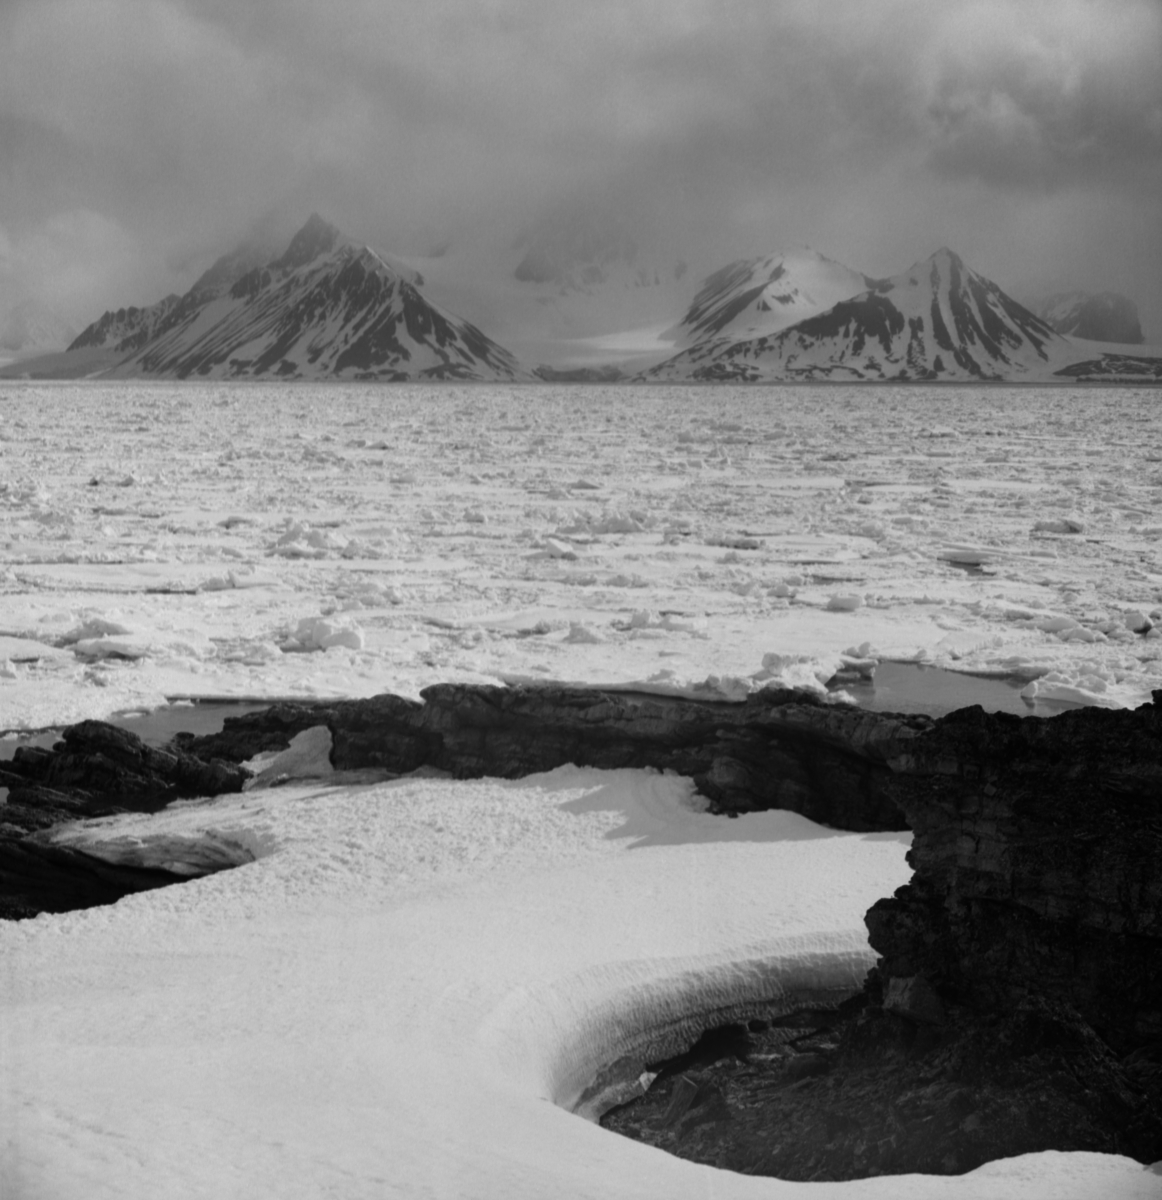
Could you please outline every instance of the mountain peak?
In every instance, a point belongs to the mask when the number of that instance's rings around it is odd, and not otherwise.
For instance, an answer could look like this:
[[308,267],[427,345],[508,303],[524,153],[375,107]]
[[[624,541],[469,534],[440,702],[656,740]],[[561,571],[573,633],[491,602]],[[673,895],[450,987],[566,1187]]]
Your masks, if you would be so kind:
[[668,339],[690,345],[758,337],[770,334],[823,311],[866,288],[870,282],[865,276],[829,259],[804,244],[787,251],[775,251],[759,258],[735,260],[704,279],[682,321],[664,334]]
[[110,369],[118,377],[145,375],[183,378],[193,375],[216,378],[489,379],[515,379],[525,374],[514,356],[469,323],[433,305],[419,290],[420,274],[341,234],[316,213],[301,227],[280,257],[238,274],[236,269],[250,252],[222,259],[215,280],[233,279],[231,286],[192,291],[154,322],[152,309],[107,314],[89,336],[103,348],[116,336],[116,350],[133,352]]
[[941,269],[946,268],[956,269],[962,272],[968,270],[964,261],[956,252],[946,245],[942,246],[930,256],[927,262]]
[[317,213],[312,213],[306,222],[293,237],[284,254],[271,265],[274,269],[291,271],[334,249],[344,236],[338,229],[326,221]]

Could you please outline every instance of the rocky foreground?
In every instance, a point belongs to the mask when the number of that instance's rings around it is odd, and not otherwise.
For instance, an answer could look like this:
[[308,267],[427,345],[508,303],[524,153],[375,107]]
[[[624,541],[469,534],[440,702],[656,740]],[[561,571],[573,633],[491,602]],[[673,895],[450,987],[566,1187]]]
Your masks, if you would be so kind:
[[388,695],[325,706],[283,705],[228,721],[221,735],[179,738],[165,751],[149,750],[131,735],[94,721],[71,728],[54,751],[21,750],[0,776],[9,793],[0,830],[0,903],[12,918],[106,902],[128,892],[176,881],[175,874],[112,867],[53,846],[55,823],[126,807],[159,807],[176,797],[238,791],[250,773],[237,765],[321,724],[331,732],[333,768],[401,774],[426,766],[460,777],[517,777],[565,764],[668,769],[690,776],[720,814],[786,807],[827,825],[858,831],[913,829],[913,880],[866,914],[871,944],[881,957],[861,993],[841,1008],[720,1031],[678,1061],[657,1065],[659,1077],[644,1097],[604,1117],[605,1125],[696,1160],[744,1171],[798,1179],[842,1179],[901,1172],[960,1173],[995,1158],[1044,1149],[1105,1151],[1152,1163],[1162,1157],[1162,693],[1138,710],[1083,709],[1045,720],[965,709],[939,720],[869,713],[786,691],[764,691],[737,705],[554,688],[524,689],[442,685],[425,690],[423,704]]
[[891,794],[913,828],[912,882],[873,906],[865,918],[872,946],[882,956],[859,995],[836,1013],[809,1012],[719,1035],[683,1060],[659,1065],[659,1078],[645,1097],[605,1117],[605,1125],[689,1158],[742,1171],[803,1180],[845,1179],[901,1172],[962,1173],[993,1159],[1046,1149],[1118,1152],[1148,1163],[1162,1158],[1162,693],[1153,704],[1130,712],[1075,711],[1046,721],[961,709],[890,753]]

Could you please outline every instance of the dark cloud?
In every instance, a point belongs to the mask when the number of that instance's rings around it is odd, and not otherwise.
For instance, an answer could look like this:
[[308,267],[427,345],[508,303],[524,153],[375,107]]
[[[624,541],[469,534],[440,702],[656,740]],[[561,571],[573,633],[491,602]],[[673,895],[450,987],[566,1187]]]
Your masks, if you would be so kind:
[[[1059,275],[1075,260],[1084,286],[1136,289],[1147,324],[1162,339],[1162,274],[1157,235],[1137,243],[1136,232],[1159,227],[1162,156],[1162,11],[1153,0],[995,0],[978,3],[902,0],[769,3],[761,0],[438,0],[416,5],[366,0],[38,0],[0,5],[0,227],[8,244],[7,278],[75,305],[126,302],[111,286],[140,287],[144,301],[179,284],[264,213],[297,220],[316,207],[353,232],[407,252],[444,236],[507,239],[555,205],[583,201],[614,208],[642,239],[671,240],[689,259],[706,261],[806,241],[869,272],[896,271],[944,242],[1011,279],[1035,277],[1048,256]],[[79,253],[92,266],[62,275],[50,264]]]
[[1112,32],[1106,25],[1107,7],[1090,4],[1072,12],[1064,9],[1060,26],[1031,27],[1019,19],[991,28],[986,42],[971,46],[969,52],[952,55],[933,89],[927,112],[932,120],[933,167],[951,177],[973,177],[1004,188],[1051,190],[1100,182],[1155,189],[1162,181],[1162,9],[1128,5]]

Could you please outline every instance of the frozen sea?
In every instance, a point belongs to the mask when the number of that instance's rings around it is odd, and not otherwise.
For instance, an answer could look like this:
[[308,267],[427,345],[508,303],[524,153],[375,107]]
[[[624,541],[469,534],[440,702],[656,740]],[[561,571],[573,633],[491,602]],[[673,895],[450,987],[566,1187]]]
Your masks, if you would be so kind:
[[0,639],[0,710],[0,731],[158,704],[168,696],[415,694],[430,681],[562,679],[738,696],[777,677],[811,686],[833,674],[841,656],[916,661],[1023,680],[1032,694],[1107,705],[1138,705],[1162,682],[1162,638],[1147,629],[1162,600],[1162,429],[1157,388],[607,387],[21,383],[0,385]]
[[[737,699],[773,681],[820,688],[841,668],[859,674],[891,660],[1016,679],[1030,700],[1134,706],[1162,684],[1162,439],[1157,388],[609,387],[9,383],[0,388],[0,730],[25,731],[200,697],[414,695],[433,681],[564,681]],[[767,1002],[800,990],[856,987],[871,960],[861,914],[908,877],[905,836],[839,834],[783,812],[718,821],[680,777],[566,768],[519,782],[415,780],[347,787],[311,782],[78,826],[68,835],[94,852],[176,858],[199,846],[235,847],[245,866],[103,908],[0,925],[0,1194],[19,1200],[119,1197],[559,1197],[608,1196],[1145,1197],[1162,1193],[1158,1174],[1117,1156],[1042,1154],[991,1164],[966,1176],[797,1185],[715,1172],[613,1136],[570,1112],[600,1066],[648,1046],[660,1028],[691,1036],[708,1009]]]

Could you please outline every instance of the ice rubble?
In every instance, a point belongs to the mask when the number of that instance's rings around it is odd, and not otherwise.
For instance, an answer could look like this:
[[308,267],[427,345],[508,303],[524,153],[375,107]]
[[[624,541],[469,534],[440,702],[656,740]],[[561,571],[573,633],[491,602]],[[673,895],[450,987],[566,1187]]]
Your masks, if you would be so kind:
[[[1151,389],[769,389],[633,388],[591,387],[581,410],[570,388],[316,388],[11,383],[7,388],[0,494],[7,540],[0,569],[1,635],[66,654],[15,652],[0,684],[0,728],[32,727],[161,703],[166,696],[417,694],[428,682],[541,677],[626,685],[662,677],[671,689],[704,692],[706,679],[754,680],[767,654],[813,656],[818,674],[850,645],[869,642],[876,657],[1021,678],[1039,694],[1109,705],[1141,704],[1162,679],[1162,569],[1159,562],[1162,432]],[[301,621],[331,622],[358,611],[357,629],[297,637]],[[56,436],[84,414],[85,444]]]

